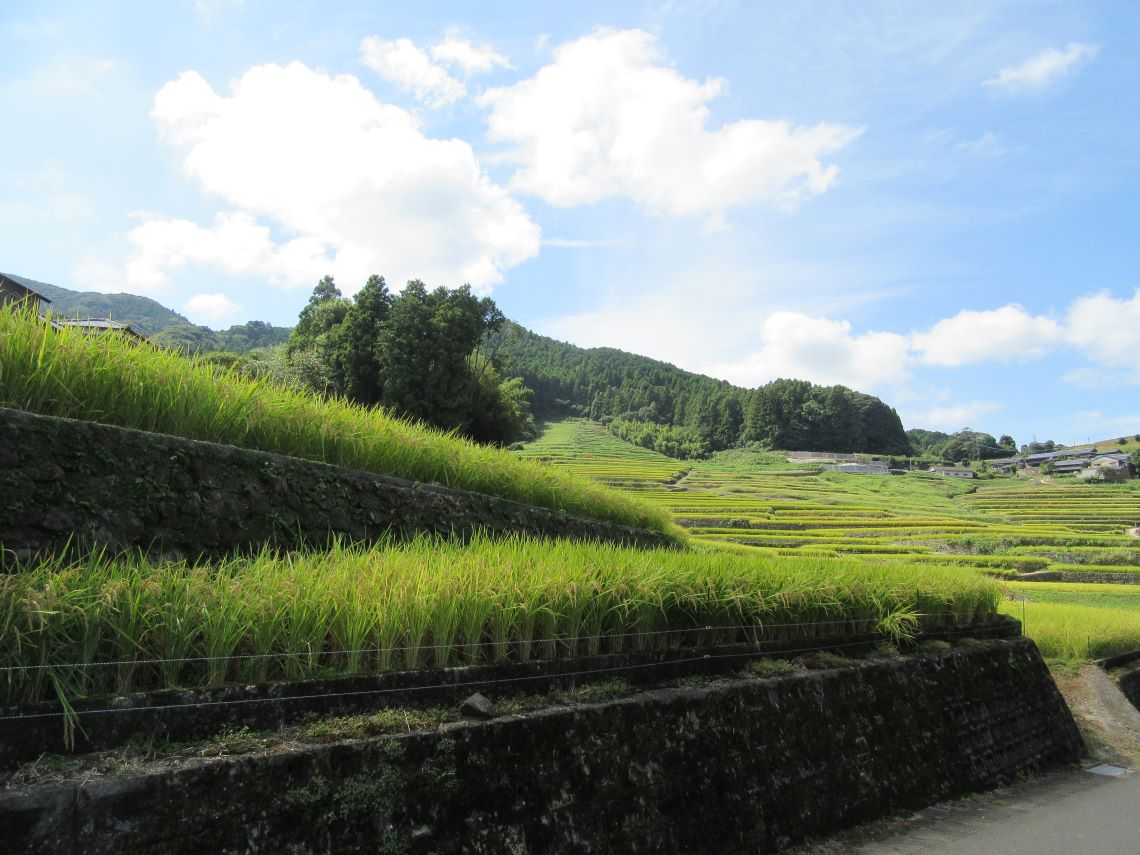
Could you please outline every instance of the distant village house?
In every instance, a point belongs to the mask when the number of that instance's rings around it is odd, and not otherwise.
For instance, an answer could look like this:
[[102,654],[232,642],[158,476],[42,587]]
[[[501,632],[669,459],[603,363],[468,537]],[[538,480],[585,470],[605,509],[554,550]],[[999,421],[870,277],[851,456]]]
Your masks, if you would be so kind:
[[967,478],[972,479],[977,478],[977,474],[972,470],[967,468],[948,466],[932,466],[929,470],[930,472],[949,477]]

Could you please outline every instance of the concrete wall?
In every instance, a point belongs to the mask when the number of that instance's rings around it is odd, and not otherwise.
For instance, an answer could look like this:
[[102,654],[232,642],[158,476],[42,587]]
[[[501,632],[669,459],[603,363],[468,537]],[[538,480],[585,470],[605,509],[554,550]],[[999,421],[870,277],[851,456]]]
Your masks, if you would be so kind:
[[477,529],[624,542],[644,546],[668,546],[668,538],[656,533],[588,520],[484,495],[411,482],[288,457],[150,433],[0,408],[0,543],[9,561],[41,552],[57,552],[70,542],[71,548],[106,547],[113,551],[138,548],[169,557],[219,556],[268,544],[290,549],[306,542],[323,546],[334,533],[356,541],[372,541],[389,531],[401,537],[425,531],[466,536]]
[[1079,734],[1033,643],[1020,639],[963,645],[950,650],[772,679],[730,679],[701,688],[657,689],[609,702],[444,726],[437,732],[338,743],[282,753],[207,760],[179,767],[0,792],[0,852],[300,852],[367,851],[413,853],[754,853],[1010,780],[1018,775],[1076,761],[1083,749]]

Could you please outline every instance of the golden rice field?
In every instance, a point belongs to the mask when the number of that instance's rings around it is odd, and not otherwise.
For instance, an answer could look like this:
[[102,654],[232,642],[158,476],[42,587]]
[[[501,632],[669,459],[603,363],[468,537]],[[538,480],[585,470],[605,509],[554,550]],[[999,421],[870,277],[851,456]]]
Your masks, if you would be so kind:
[[844,557],[913,568],[916,575],[946,567],[1013,580],[1028,573],[1051,571],[1069,580],[1111,581],[1114,597],[1089,598],[1098,585],[1045,583],[1019,589],[1026,602],[1008,603],[1002,609],[1019,618],[1025,612],[1026,633],[1038,640],[1047,656],[1096,657],[1140,647],[1140,553],[1140,539],[1129,534],[1140,522],[1140,480],[1119,484],[1085,484],[1058,478],[1048,485],[1021,478],[968,481],[915,472],[900,476],[870,476],[825,472],[802,462],[791,463],[770,453],[737,450],[702,461],[679,462],[613,438],[599,425],[579,419],[552,424],[545,435],[522,451],[606,483],[620,483],[671,514],[699,543],[747,548],[756,554],[792,557]]

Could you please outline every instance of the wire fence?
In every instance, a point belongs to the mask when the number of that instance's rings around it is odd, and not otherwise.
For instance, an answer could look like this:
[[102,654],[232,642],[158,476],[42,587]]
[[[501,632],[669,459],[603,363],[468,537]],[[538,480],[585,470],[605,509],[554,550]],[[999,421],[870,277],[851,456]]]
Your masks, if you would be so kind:
[[[563,644],[577,649],[583,642],[613,640],[658,638],[663,636],[720,632],[757,635],[774,630],[844,626],[868,625],[866,631],[875,631],[878,623],[875,619],[846,618],[838,620],[772,623],[747,625],[739,624],[710,625],[620,633],[604,633],[575,636],[553,636],[503,641],[488,640],[434,644],[410,644],[349,649],[311,649],[299,651],[272,651],[256,653],[182,657],[103,660],[80,662],[27,664],[0,666],[0,673],[8,673],[41,670],[56,670],[215,662],[286,658],[344,657],[372,654],[441,650],[490,649],[504,645],[538,647],[550,644]],[[923,617],[957,621],[961,618],[975,618],[975,613],[937,613],[933,615],[916,615],[920,625]],[[762,639],[775,642],[781,639]]]
[[[728,659],[752,659],[765,657],[794,655],[867,646],[869,639],[790,648],[703,654],[657,662],[629,663],[574,671],[485,678],[463,681],[405,686],[266,697],[191,701],[182,703],[145,706],[121,706],[90,709],[66,709],[49,712],[1,715],[0,722],[13,722],[53,718],[64,718],[73,720],[77,717],[98,715],[151,713],[225,706],[245,706],[257,704],[282,704],[297,701],[329,700],[354,697],[375,696],[458,689],[540,681],[556,681],[679,665]],[[979,630],[977,625],[942,629],[928,635],[945,636],[968,635]]]

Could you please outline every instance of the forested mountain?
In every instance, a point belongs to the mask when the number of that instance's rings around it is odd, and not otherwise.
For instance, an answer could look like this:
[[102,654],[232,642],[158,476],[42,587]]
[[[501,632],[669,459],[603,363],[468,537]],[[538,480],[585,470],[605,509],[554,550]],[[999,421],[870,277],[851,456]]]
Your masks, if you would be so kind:
[[94,292],[78,292],[50,284],[6,273],[11,278],[51,300],[50,310],[57,316],[69,318],[107,318],[128,323],[137,331],[148,337],[152,336],[161,330],[176,324],[189,325],[189,320],[150,298],[123,293],[109,294]]
[[518,376],[534,393],[530,407],[538,418],[574,413],[607,423],[616,435],[675,456],[692,456],[757,441],[781,449],[873,452],[891,454],[908,454],[911,448],[897,413],[877,398],[839,386],[821,387],[806,381],[780,379],[751,390],[683,370],[663,362],[609,348],[584,349],[530,332],[517,325],[507,324],[494,346],[505,376]]
[[128,323],[135,330],[161,346],[192,352],[224,352],[245,353],[251,350],[283,344],[287,341],[291,328],[274,326],[261,321],[252,321],[219,331],[193,324],[185,317],[150,298],[123,293],[78,292],[58,286],[6,273],[11,278],[51,300],[50,311],[60,318],[105,318]]

